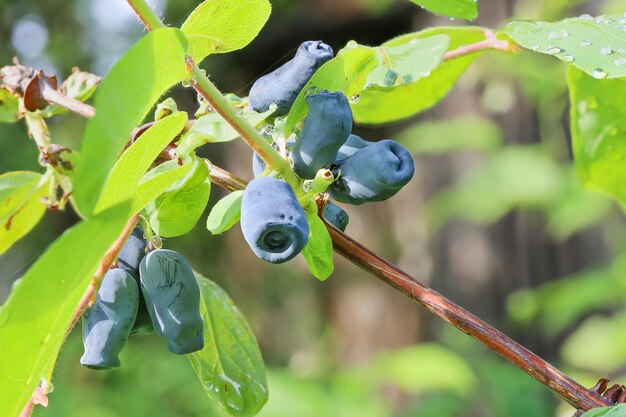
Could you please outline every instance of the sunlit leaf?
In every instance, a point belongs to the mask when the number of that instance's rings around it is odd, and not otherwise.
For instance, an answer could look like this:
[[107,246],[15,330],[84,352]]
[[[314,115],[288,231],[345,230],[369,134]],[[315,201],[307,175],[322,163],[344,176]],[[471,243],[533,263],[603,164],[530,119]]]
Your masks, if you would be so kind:
[[[193,161],[189,162],[192,166],[188,173],[173,184],[164,192],[153,201],[147,205],[144,211],[154,231],[162,237],[173,237],[182,235],[190,231],[195,225],[204,211],[209,199],[211,184],[209,180],[209,170],[205,163],[199,158],[193,158]],[[177,168],[177,161],[171,161],[161,165],[153,170],[146,176],[147,180],[163,172]]]
[[302,253],[312,274],[317,278],[322,281],[328,278],[334,269],[333,258],[333,246],[332,241],[323,221],[315,214],[307,215],[307,219],[309,224],[310,230],[309,240]]
[[475,19],[478,15],[478,0],[409,0],[412,2],[422,7],[427,10],[436,14],[448,17],[469,20]]
[[[445,61],[440,65],[432,70],[430,74],[412,83],[396,87],[392,89],[382,89],[374,86],[360,93],[358,102],[352,104],[354,118],[356,122],[366,124],[379,124],[397,121],[417,114],[435,105],[448,94],[458,79],[472,62],[483,53],[478,52]],[[466,27],[449,27],[433,28],[395,38],[383,44],[383,46],[395,46],[411,42],[415,39],[422,39],[439,35],[447,35],[450,41],[449,50],[453,50],[461,46],[486,40],[484,29],[479,27],[464,26]]]
[[626,109],[623,104],[626,93],[626,79],[598,80],[571,66],[568,72],[568,83],[570,90],[572,145],[576,167],[581,181],[586,187],[603,192],[619,201],[622,205],[626,204],[626,170],[624,170],[624,158],[626,154]]
[[220,404],[225,411],[234,416],[245,417],[256,415],[267,401],[268,397],[267,385],[263,360],[254,335],[248,323],[229,297],[218,285],[208,279],[196,274],[201,293],[201,313],[204,323],[204,348],[200,351],[187,355],[201,383],[208,395]]
[[553,23],[537,21],[517,21],[507,24],[501,31],[523,47],[536,52],[553,56],[580,69],[596,79],[626,77],[626,33],[623,15],[603,15],[594,17],[587,15],[582,15],[578,17],[569,18]]
[[612,407],[596,408],[590,410],[584,413],[581,417],[626,417],[626,404],[619,404]]
[[97,211],[117,204],[133,197],[143,176],[159,154],[174,138],[183,128],[187,119],[186,112],[176,112],[156,123],[147,130],[127,149],[113,167],[108,177],[98,203]]
[[243,190],[240,190],[232,192],[217,202],[213,207],[207,219],[207,229],[213,234],[221,234],[229,229],[239,221],[241,213],[241,203],[243,195]]
[[103,82],[95,98],[96,116],[88,122],[83,141],[80,160],[73,179],[74,188],[73,196],[80,212],[87,216],[92,214],[110,170],[130,136],[132,129],[140,123],[152,105],[168,88],[190,76],[185,67],[185,57],[187,46],[185,36],[180,30],[173,28],[165,28],[156,30],[146,35],[127,51],[113,67]]
[[41,200],[49,191],[50,176],[43,176],[38,173],[26,171],[15,171],[0,175],[0,254],[2,254],[18,240],[29,232],[40,220],[46,210],[46,206]]
[[175,183],[187,175],[193,167],[193,163],[188,163],[175,167],[168,165],[169,169],[163,172],[159,168],[159,173],[154,176],[147,174],[148,178],[141,182],[132,201],[132,206],[131,211],[133,214],[139,212],[151,202],[166,191]]
[[267,21],[271,12],[271,3],[267,0],[207,0],[197,6],[184,23],[181,28],[189,40],[189,49],[190,53],[198,63],[209,54],[229,52],[243,48],[256,37]]
[[78,302],[97,268],[103,255],[120,233],[128,218],[128,204],[111,208],[88,220],[82,222],[68,230],[56,240],[25,274],[0,311],[0,393],[0,410],[6,416],[18,416],[62,343]]
[[11,123],[19,120],[19,102],[18,98],[6,89],[0,88],[0,123]]

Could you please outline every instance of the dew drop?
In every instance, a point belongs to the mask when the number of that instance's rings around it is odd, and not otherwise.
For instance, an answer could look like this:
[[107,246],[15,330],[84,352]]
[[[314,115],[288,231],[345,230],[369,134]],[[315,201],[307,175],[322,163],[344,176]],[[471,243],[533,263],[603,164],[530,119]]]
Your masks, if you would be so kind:
[[587,40],[582,40],[580,43],[581,46],[588,46],[592,45],[592,42]]
[[557,47],[549,47],[546,51],[546,53],[551,55],[555,55],[561,52],[563,50]]
[[589,21],[594,19],[593,18],[591,15],[587,14],[582,14],[579,16],[579,20],[585,21]]
[[307,97],[313,94],[317,93],[318,89],[316,86],[310,86],[305,92],[305,97]]
[[354,104],[358,103],[360,99],[360,95],[358,94],[351,96],[349,100],[350,102],[350,103]]
[[44,336],[41,341],[41,344],[47,344],[51,339],[51,334],[48,334]]
[[607,77],[608,75],[608,73],[602,69],[601,68],[597,68],[592,71],[592,77],[596,79],[603,79]]
[[531,50],[536,51],[538,51],[540,47],[540,45],[539,44],[535,44],[531,46]]
[[564,62],[570,63],[574,62],[575,58],[571,55],[567,54],[561,57]]
[[626,16],[625,18],[621,18],[618,23],[621,25],[626,25]]
[[616,58],[613,62],[613,63],[615,66],[619,66],[626,65],[626,58],[624,57],[619,57],[621,58]]
[[566,38],[569,34],[566,30],[562,29],[557,29],[550,32],[547,37],[548,40],[556,40]]
[[595,17],[595,22],[598,24],[605,24],[610,23],[610,21],[606,16],[602,15]]
[[431,73],[431,71],[422,71],[421,73],[420,71],[420,76],[424,78],[429,76]]
[[606,56],[612,54],[614,51],[609,47],[602,47],[600,50],[600,54]]
[[346,48],[354,48],[358,47],[358,43],[356,41],[352,40],[351,40],[346,44]]

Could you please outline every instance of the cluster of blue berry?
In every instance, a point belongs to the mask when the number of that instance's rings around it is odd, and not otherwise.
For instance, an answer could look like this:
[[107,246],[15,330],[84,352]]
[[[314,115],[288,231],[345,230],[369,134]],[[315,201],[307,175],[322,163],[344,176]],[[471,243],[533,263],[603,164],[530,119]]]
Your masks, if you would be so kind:
[[[342,92],[324,91],[306,96],[308,112],[296,140],[287,139],[287,152],[296,174],[303,180],[312,180],[322,173],[333,178],[326,191],[336,201],[356,205],[390,198],[409,182],[414,173],[414,162],[409,152],[400,144],[392,140],[369,142],[352,133],[353,118],[349,100]],[[241,215],[241,228],[247,242],[258,257],[272,263],[286,262],[298,254],[307,244],[310,232],[305,213],[291,186],[281,179],[272,177],[261,158],[256,153],[253,157],[253,168],[255,179],[250,182],[243,195]],[[300,93],[317,69],[333,57],[332,48],[320,41],[307,41],[300,45],[294,58],[276,70],[258,79],[250,89],[249,106],[257,112],[267,111],[273,103],[277,105],[276,116],[286,115]],[[323,214],[328,221],[343,231],[348,224],[348,215],[342,208],[328,201],[325,206]]]
[[82,323],[84,351],[80,364],[93,369],[108,369],[120,366],[119,355],[130,334],[145,334],[154,331],[167,340],[169,350],[176,354],[185,354],[200,350],[204,347],[203,323],[200,313],[200,291],[191,267],[179,253],[171,250],[159,249],[146,253],[147,242],[142,227],[136,227],[120,252],[118,258],[118,267],[109,270],[105,275],[93,306],[85,310]]

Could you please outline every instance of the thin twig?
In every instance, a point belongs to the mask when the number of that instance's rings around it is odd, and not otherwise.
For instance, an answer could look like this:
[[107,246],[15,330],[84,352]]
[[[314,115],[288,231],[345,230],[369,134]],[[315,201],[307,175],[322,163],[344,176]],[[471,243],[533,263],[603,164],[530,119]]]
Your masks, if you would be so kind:
[[68,110],[88,118],[93,118],[95,115],[95,111],[94,107],[75,99],[66,96],[52,87],[50,84],[44,81],[42,84],[41,92],[43,99],[50,103],[56,104]]

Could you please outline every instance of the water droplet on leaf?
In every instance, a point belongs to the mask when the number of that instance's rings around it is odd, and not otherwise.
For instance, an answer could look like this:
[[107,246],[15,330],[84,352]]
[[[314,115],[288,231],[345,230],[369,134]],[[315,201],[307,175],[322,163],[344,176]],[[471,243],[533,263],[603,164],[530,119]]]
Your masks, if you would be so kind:
[[563,49],[556,47],[549,47],[546,51],[546,53],[551,55],[555,55],[563,51],[561,50]]
[[612,54],[614,51],[609,47],[602,47],[600,50],[600,54],[605,56],[608,55]]
[[360,99],[360,95],[358,94],[351,96],[349,100],[350,102],[350,103],[354,104],[358,103]]
[[592,71],[592,77],[596,79],[603,79],[607,77],[608,75],[608,73],[602,69],[601,68],[597,68]]

